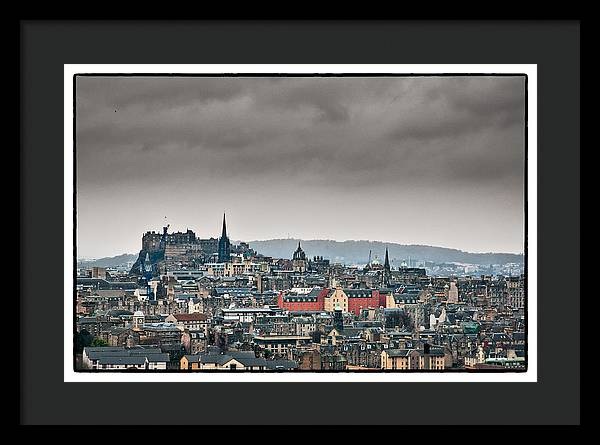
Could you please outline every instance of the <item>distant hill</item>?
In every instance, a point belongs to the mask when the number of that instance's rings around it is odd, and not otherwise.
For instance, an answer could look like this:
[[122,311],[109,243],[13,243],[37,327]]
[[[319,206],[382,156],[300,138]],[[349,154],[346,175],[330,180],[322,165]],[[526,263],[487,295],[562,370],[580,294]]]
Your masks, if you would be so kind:
[[137,254],[120,254],[122,255],[91,260],[78,260],[76,264],[80,267],[115,267],[123,265],[131,261],[132,262],[136,260],[138,256]]
[[[462,263],[484,265],[513,263],[524,264],[524,255],[508,253],[474,253],[448,248],[420,245],[406,245],[363,240],[354,241],[312,240],[284,239],[273,239],[259,241],[250,241],[249,245],[259,253],[268,256],[279,258],[291,258],[299,240],[308,257],[321,256],[334,262],[339,262],[349,264],[366,264],[368,260],[369,250],[371,250],[373,260],[377,257],[383,263],[386,246],[389,250],[390,260],[397,267],[403,260],[428,261],[439,263]],[[123,254],[118,256],[89,260],[77,260],[78,267],[114,267],[137,261],[138,254]]]
[[[406,245],[363,240],[355,241],[311,240],[301,240],[302,248],[310,258],[316,255],[321,256],[334,262],[342,262],[348,264],[364,264],[368,263],[369,250],[372,250],[372,258],[378,257],[383,264],[386,246],[389,250],[390,261],[394,265],[398,265],[404,260],[429,261],[437,263],[448,263],[453,262],[483,265],[513,263],[524,263],[524,258],[522,254],[502,253],[473,253],[454,249],[422,245]],[[272,239],[260,241],[252,241],[248,244],[259,253],[268,256],[284,258],[290,258],[297,246],[299,239]]]

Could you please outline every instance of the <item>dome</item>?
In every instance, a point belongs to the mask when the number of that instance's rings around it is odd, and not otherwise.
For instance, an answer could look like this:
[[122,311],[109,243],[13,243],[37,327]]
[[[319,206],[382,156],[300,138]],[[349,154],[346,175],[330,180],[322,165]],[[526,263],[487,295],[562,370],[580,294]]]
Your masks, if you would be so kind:
[[135,317],[144,317],[144,313],[143,312],[138,310],[139,311],[134,311],[136,312],[132,315]]

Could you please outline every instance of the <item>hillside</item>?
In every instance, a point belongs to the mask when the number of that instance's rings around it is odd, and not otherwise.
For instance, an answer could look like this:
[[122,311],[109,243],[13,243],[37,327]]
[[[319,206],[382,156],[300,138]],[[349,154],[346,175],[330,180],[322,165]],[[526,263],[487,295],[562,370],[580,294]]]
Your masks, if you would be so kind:
[[[403,260],[428,261],[439,263],[447,263],[451,262],[484,265],[514,263],[524,264],[524,255],[508,253],[474,253],[448,248],[420,245],[406,245],[363,240],[357,241],[309,240],[301,240],[302,246],[307,255],[311,258],[316,255],[322,256],[334,262],[340,262],[348,264],[367,264],[370,249],[374,260],[377,256],[383,263],[385,248],[389,249],[390,260],[393,266],[398,266]],[[298,243],[299,239],[270,239],[272,240],[249,241],[251,247],[261,254],[281,258],[290,258]],[[77,265],[88,267],[96,266],[101,267],[115,267],[137,260],[138,254],[123,254],[118,256],[89,260],[79,260]]]
[[[430,261],[438,263],[452,262],[485,265],[494,264],[517,263],[524,263],[524,255],[508,253],[472,253],[454,249],[421,245],[405,245],[393,243],[385,243],[377,241],[364,241],[301,240],[302,246],[307,255],[311,258],[316,255],[322,256],[336,262],[341,262],[353,264],[365,264],[368,260],[369,250],[372,250],[372,257],[378,256],[382,263],[386,246],[389,250],[390,260],[394,266],[405,260]],[[254,241],[249,242],[250,246],[258,252],[268,256],[290,258],[298,243],[299,239],[272,239],[274,240]]]
[[131,261],[136,261],[138,254],[120,254],[122,255],[91,260],[78,260],[77,265],[81,267],[114,267],[123,265]]

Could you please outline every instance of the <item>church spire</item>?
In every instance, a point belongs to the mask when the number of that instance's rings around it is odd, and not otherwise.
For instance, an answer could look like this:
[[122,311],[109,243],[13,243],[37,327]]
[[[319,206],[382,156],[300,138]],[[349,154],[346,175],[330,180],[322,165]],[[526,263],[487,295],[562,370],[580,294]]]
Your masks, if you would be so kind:
[[227,236],[226,223],[226,217],[225,212],[223,216],[222,234],[221,236],[224,238],[228,237]]
[[229,262],[231,258],[231,248],[229,239],[227,235],[226,222],[225,212],[223,218],[222,234],[218,242],[218,262]]
[[389,260],[388,249],[386,246],[385,256],[384,267],[386,270],[390,270],[390,265]]
[[386,246],[385,257],[383,275],[383,283],[386,287],[390,285],[391,272],[389,260],[389,256],[387,247]]
[[306,259],[306,255],[302,248],[301,247],[301,242],[300,239],[298,242],[298,246],[296,250],[293,255],[293,260],[300,260],[305,261]]

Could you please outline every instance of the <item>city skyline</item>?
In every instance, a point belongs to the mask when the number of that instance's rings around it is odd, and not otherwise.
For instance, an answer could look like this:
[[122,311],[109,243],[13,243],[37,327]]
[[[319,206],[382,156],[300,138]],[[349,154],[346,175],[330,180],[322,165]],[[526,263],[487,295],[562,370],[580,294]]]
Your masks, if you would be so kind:
[[304,239],[363,240],[448,247],[470,252],[523,253],[524,81],[523,77],[432,77],[364,78],[193,78],[77,77],[77,245],[79,257],[96,258],[137,252],[140,232],[161,229],[166,215],[173,231],[191,229],[201,236],[219,236],[219,216],[226,210],[232,239],[247,241],[294,238]]
[[[482,254],[507,254],[524,255],[523,249],[519,252],[483,251],[469,251],[452,246],[443,246],[426,244],[406,243],[399,243],[395,241],[368,239],[346,239],[304,238],[290,236],[278,238],[271,238],[247,240],[230,237],[231,241],[236,243],[241,242],[252,243],[266,241],[291,240],[304,242],[321,241],[331,241],[340,243],[349,242],[360,242],[379,243],[383,245],[392,245],[415,246],[433,247],[445,249],[459,250],[467,253]],[[136,255],[139,251],[140,235],[149,231],[161,232],[158,227],[156,228],[150,228],[142,233],[137,234],[137,246],[130,251],[116,252],[117,253],[101,256],[88,256],[80,254],[78,249],[77,260],[90,260],[113,257],[121,255]],[[191,229],[196,235],[200,234],[191,226],[183,226],[173,229],[169,222],[169,233],[180,232],[184,232]],[[218,234],[205,233],[206,237],[218,239]]]

